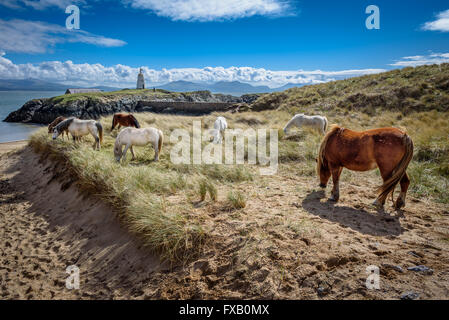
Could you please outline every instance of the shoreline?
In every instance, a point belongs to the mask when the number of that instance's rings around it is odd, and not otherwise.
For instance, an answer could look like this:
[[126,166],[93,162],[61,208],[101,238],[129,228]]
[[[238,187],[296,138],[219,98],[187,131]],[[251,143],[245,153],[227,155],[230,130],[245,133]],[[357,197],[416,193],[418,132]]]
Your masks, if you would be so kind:
[[19,148],[27,145],[29,141],[30,140],[15,140],[17,141],[0,142],[0,154],[3,154],[8,152]]

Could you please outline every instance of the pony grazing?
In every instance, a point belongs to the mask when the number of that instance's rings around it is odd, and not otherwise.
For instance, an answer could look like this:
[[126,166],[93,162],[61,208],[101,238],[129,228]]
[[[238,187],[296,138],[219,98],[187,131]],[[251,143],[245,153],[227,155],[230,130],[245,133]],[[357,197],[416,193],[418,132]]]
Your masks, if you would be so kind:
[[135,117],[131,114],[119,113],[114,113],[111,130],[112,132],[117,125],[118,125],[118,129],[120,130],[121,126],[127,127],[131,127],[140,128],[140,125]]
[[225,118],[221,116],[219,118],[218,116],[214,124],[214,130],[213,128],[210,132],[213,137],[213,143],[218,144],[222,143],[224,132],[227,128],[227,122]]
[[391,192],[393,198],[394,189],[399,182],[401,187],[401,192],[395,204],[395,208],[399,209],[405,206],[405,200],[410,181],[408,176],[406,170],[413,156],[413,140],[404,132],[395,128],[386,128],[370,130],[362,132],[358,132],[336,126],[333,126],[330,131],[325,137],[321,145],[317,162],[317,170],[320,180],[320,187],[325,188],[331,175],[333,179],[333,186],[331,200],[335,201],[339,201],[339,178],[343,168],[360,172],[373,170],[379,168],[382,177],[384,182],[382,186],[378,188],[379,197],[375,200],[374,205],[379,208],[383,207],[388,196]]
[[303,126],[306,126],[311,127],[317,130],[324,135],[328,127],[328,121],[326,117],[320,116],[309,116],[302,114],[297,114],[288,122],[284,129],[283,129],[285,134],[288,134],[288,130],[293,126],[300,128]]
[[[59,116],[48,125],[48,134],[53,133],[53,131],[56,126],[57,125],[63,121],[67,119],[65,118],[67,117]],[[62,138],[64,138],[64,132],[67,136],[68,139],[69,137],[69,133],[66,129],[62,134]]]
[[53,140],[55,140],[59,135],[65,131],[69,131],[72,136],[74,142],[83,136],[90,134],[94,137],[95,141],[93,145],[94,150],[96,149],[100,150],[100,141],[102,144],[103,138],[103,128],[100,122],[93,120],[82,120],[72,117],[63,121],[56,126],[53,131]]
[[[133,150],[133,146],[144,146],[151,143],[155,151],[155,156],[154,160],[158,162],[163,142],[163,134],[161,130],[151,127],[149,128],[138,129],[132,128],[126,128],[120,131],[116,139],[114,147],[114,155],[117,162],[120,162],[121,159],[125,159],[128,148],[130,149],[132,156],[132,161],[136,158]],[[126,148],[122,151],[123,144]]]

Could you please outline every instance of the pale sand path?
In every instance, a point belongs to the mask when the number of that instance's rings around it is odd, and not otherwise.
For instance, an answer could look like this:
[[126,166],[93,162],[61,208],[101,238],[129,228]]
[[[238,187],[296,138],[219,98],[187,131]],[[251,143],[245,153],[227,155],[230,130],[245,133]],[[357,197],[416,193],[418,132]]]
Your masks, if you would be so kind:
[[28,142],[27,140],[19,140],[21,141],[16,141],[10,142],[0,143],[0,154],[3,154],[10,151],[26,146]]

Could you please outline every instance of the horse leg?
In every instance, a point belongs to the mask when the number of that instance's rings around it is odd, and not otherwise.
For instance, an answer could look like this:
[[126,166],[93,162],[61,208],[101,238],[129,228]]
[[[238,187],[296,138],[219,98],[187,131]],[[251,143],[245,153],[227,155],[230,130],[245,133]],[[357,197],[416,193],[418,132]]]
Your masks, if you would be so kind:
[[95,144],[97,148],[98,151],[102,150],[101,149],[100,143],[100,139],[98,135],[95,137]]
[[127,144],[124,149],[122,156],[123,161],[127,160],[126,159],[126,154],[129,148],[130,148],[130,144]]
[[132,155],[132,159],[130,160],[135,160],[135,155],[133,150],[133,146],[131,144],[130,149]]
[[408,176],[406,172],[405,174],[401,180],[400,179],[401,192],[395,204],[395,209],[399,210],[400,209],[405,206],[405,202],[406,194],[410,184],[410,181]]
[[343,167],[337,166],[332,166],[330,163],[330,167],[333,180],[333,187],[330,200],[333,201],[338,202],[339,200],[340,195],[339,188],[339,180]]
[[[378,163],[378,165],[380,172],[382,178],[384,182],[388,180],[391,176],[394,169],[394,168],[391,163],[386,164],[382,163]],[[373,204],[376,208],[381,209],[384,207],[387,197],[387,196],[383,197],[379,197],[375,200]]]
[[157,141],[154,145],[153,143],[153,147],[155,152],[155,156],[154,161],[158,162],[157,161],[159,160],[159,156],[158,152],[159,154],[158,149],[159,151],[158,147],[158,143]]

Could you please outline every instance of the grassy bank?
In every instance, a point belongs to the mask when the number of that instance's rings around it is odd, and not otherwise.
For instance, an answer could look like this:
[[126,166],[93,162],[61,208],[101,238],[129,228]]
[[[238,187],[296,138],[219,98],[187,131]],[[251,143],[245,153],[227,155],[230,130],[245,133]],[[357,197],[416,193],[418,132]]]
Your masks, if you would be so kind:
[[449,64],[446,64],[404,68],[388,72],[315,85],[311,85],[266,95],[260,98],[252,105],[253,110],[274,109],[279,108],[293,112],[299,107],[314,108],[318,107],[324,110],[329,111],[337,107],[349,111],[358,111],[373,115],[383,111],[396,111],[406,114],[417,112],[437,110],[443,112],[449,111]]

